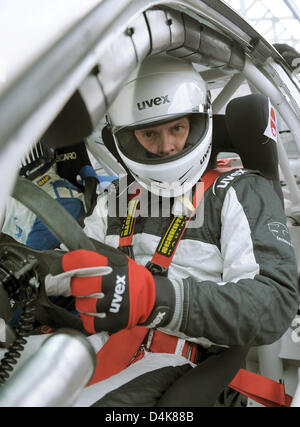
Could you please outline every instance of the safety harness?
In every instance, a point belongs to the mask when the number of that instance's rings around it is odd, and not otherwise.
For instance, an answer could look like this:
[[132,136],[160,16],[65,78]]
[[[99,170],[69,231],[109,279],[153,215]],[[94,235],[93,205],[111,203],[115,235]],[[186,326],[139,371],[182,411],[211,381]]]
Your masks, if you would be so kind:
[[[145,352],[178,354],[183,356],[193,363],[197,363],[198,344],[167,334],[161,331],[138,326],[129,330],[124,330],[112,335],[97,355],[98,362],[96,371],[89,385],[105,379],[121,371],[144,356]],[[151,273],[166,276],[179,242],[201,202],[205,193],[221,174],[233,168],[220,167],[207,172],[196,187],[193,197],[193,208],[190,215],[174,216],[162,237],[151,260],[145,265]],[[293,397],[286,394],[283,384],[241,368],[228,386],[265,406],[290,406]],[[131,257],[134,258],[132,243],[136,220],[136,214],[139,204],[139,197],[135,197],[128,201],[127,216],[124,220],[121,229],[118,247]]]
[[[151,260],[147,263],[146,268],[153,274],[166,275],[180,240],[200,204],[205,193],[223,171],[216,169],[208,171],[197,185],[194,192],[192,204],[189,208],[191,212],[189,216],[185,215],[178,216],[174,216],[160,240],[158,244],[155,252]],[[129,201],[127,215],[122,225],[119,241],[119,248],[130,256],[134,257],[132,246],[132,242],[133,238],[136,219],[136,213],[139,203],[139,198],[134,198]],[[183,204],[188,203],[185,199],[182,199]]]

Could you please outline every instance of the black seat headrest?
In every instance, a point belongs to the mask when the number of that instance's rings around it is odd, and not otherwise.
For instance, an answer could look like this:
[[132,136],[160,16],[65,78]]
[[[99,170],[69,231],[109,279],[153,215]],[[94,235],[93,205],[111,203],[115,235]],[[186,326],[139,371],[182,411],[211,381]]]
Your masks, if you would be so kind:
[[[259,170],[267,179],[274,180],[279,180],[278,161],[278,156],[275,137],[276,133],[276,122],[274,109],[270,106],[268,98],[263,95],[257,94],[253,94],[247,96],[236,98],[229,102],[226,109],[225,120],[231,142],[234,149],[240,156],[245,168]],[[269,126],[271,132],[274,129],[275,133],[272,140],[266,131]]]
[[83,190],[83,186],[80,185],[77,178],[83,166],[92,166],[85,144],[82,140],[80,143],[56,149],[55,152],[56,156],[56,160],[57,172],[60,177],[67,180],[76,186]]
[[228,103],[226,110],[225,115],[218,115],[214,116],[213,144],[213,153],[212,158],[215,159],[219,152],[232,152],[236,153],[240,156],[243,166],[248,169],[257,170],[266,178],[272,182],[275,190],[283,203],[283,196],[280,183],[278,164],[278,155],[276,143],[276,121],[275,112],[270,103],[268,98],[260,94],[253,94],[236,98]]

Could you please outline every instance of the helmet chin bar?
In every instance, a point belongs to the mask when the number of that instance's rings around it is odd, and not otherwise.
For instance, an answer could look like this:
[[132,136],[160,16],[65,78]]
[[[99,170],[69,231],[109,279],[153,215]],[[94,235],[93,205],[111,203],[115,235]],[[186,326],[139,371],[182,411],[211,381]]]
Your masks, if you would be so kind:
[[135,176],[136,180],[142,185],[149,191],[157,196],[161,197],[170,198],[174,198],[188,193],[194,185],[193,182],[189,181],[182,184],[178,181],[170,182],[165,181],[160,183],[149,180],[147,181]]
[[164,181],[159,182],[148,179],[144,179],[141,177],[136,176],[138,175],[133,174],[136,180],[145,188],[149,191],[157,196],[162,197],[166,197],[170,198],[177,197],[187,192],[192,186],[191,184],[188,189],[185,189],[179,181],[170,182]]

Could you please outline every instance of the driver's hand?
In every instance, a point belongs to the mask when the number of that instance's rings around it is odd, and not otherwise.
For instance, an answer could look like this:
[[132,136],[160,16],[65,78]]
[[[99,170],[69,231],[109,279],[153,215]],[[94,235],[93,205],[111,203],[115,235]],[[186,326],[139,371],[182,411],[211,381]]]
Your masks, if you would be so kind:
[[53,276],[49,273],[45,278],[46,291],[48,295],[62,295],[66,296],[73,295],[76,299],[76,308],[80,313],[85,329],[91,333],[106,331],[113,333],[125,328],[129,329],[137,325],[154,326],[164,326],[168,324],[173,315],[175,307],[175,292],[172,284],[167,278],[158,276],[154,277],[144,266],[138,264],[124,254],[117,264],[113,263],[114,257],[105,256],[96,252],[81,249],[64,254],[62,258],[62,266],[64,273]]

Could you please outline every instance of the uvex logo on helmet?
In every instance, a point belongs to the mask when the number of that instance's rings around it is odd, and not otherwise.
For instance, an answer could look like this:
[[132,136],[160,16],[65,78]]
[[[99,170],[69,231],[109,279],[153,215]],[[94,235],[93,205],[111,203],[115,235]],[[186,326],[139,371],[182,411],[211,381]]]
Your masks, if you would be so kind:
[[167,103],[170,103],[170,101],[168,98],[169,95],[168,94],[166,95],[157,97],[145,100],[137,103],[137,106],[139,110],[143,110],[147,108],[151,108],[154,106],[156,106]]

